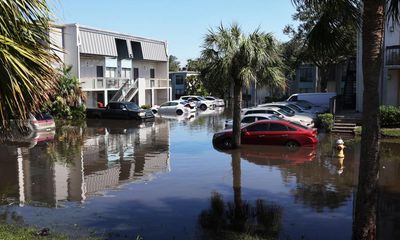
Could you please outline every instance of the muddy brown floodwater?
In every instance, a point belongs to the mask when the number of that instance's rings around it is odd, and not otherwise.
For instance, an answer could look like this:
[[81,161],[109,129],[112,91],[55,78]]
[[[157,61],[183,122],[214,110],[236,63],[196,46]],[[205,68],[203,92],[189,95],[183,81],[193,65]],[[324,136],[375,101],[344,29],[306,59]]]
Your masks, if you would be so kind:
[[[290,151],[284,147],[246,146],[236,151],[220,151],[214,148],[211,142],[213,133],[222,129],[227,113],[210,110],[194,116],[168,117],[158,118],[153,122],[140,123],[129,121],[89,121],[82,127],[62,126],[54,132],[34,134],[16,142],[7,142],[0,145],[0,222],[49,228],[53,231],[65,233],[72,239],[85,238],[89,236],[111,239],[135,239],[138,235],[146,239],[231,239],[244,234],[263,239],[351,239],[353,211],[360,152],[360,142],[356,139],[346,139],[345,159],[341,160],[335,157],[333,146],[336,137],[328,135],[319,135],[320,142],[316,148],[301,148],[296,151]],[[381,145],[381,167],[377,226],[379,239],[400,239],[400,143],[395,141],[383,141]]]

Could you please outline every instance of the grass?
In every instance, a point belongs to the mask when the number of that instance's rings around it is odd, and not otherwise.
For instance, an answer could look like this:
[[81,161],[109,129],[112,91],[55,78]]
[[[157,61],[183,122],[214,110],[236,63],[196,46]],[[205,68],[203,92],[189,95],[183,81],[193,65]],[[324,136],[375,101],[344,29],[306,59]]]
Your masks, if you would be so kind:
[[[400,128],[381,128],[381,137],[386,138],[400,138]],[[361,127],[357,127],[355,130],[356,135],[361,135],[361,131],[362,129]]]
[[39,239],[54,240],[65,240],[68,238],[66,237],[58,234],[54,234],[50,232],[50,235],[45,237],[40,237],[35,233],[39,230],[32,228],[21,227],[10,225],[4,224],[0,224],[0,240],[35,240]]

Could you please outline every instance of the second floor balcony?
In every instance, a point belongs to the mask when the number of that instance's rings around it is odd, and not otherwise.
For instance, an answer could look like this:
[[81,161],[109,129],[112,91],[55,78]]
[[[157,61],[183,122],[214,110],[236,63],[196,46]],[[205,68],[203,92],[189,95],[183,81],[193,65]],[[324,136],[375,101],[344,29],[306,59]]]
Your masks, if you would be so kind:
[[[136,82],[132,79],[124,78],[100,78],[95,77],[91,78],[80,78],[81,86],[84,91],[93,91],[110,90],[114,90],[116,91],[122,88],[127,81]],[[170,79],[143,78],[139,78],[137,82],[139,88],[151,89],[152,88],[170,88]]]

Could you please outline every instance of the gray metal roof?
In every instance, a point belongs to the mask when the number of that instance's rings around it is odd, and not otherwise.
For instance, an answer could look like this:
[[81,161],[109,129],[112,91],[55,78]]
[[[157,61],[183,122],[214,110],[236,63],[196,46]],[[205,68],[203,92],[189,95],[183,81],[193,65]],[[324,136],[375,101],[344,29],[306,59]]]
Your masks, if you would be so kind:
[[[168,61],[167,51],[167,47],[165,42],[122,34],[84,27],[79,27],[80,40],[81,42],[80,51],[81,53],[99,55],[110,56],[117,57],[118,55],[116,43],[116,39],[124,39],[131,42],[139,42],[141,47],[142,57],[141,59],[134,58],[140,60]],[[128,52],[132,53],[133,50],[131,44],[127,44],[128,46]]]

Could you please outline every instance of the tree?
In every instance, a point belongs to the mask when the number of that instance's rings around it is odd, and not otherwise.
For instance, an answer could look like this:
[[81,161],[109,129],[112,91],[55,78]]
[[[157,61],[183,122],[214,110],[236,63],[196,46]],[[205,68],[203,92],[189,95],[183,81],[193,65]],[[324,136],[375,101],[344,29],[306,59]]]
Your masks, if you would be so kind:
[[198,59],[189,59],[188,58],[186,67],[187,71],[195,71],[197,72],[201,70],[202,68],[202,63],[200,58],[196,58]]
[[205,96],[207,95],[207,91],[204,87],[203,84],[199,78],[199,76],[197,75],[191,75],[186,78],[185,89],[186,87],[185,92],[189,95],[196,95]]
[[80,86],[80,82],[78,78],[71,73],[72,66],[64,66],[59,69],[57,87],[58,89],[56,93],[51,97],[51,101],[48,102],[45,110],[50,112],[55,117],[61,119],[70,119],[78,120],[86,118],[85,107],[82,102],[86,99],[86,95],[82,90]]
[[9,119],[16,118],[27,119],[29,113],[34,113],[39,112],[41,105],[47,101],[56,89],[57,72],[51,64],[59,61],[54,51],[51,43],[49,34],[51,23],[50,12],[45,0],[4,0],[0,2],[0,63],[0,126],[6,126]]
[[170,55],[169,58],[169,70],[170,72],[174,72],[179,71],[180,66],[180,62],[176,59],[178,59],[176,56],[172,55]]
[[[376,239],[376,222],[377,196],[379,173],[379,133],[380,129],[379,122],[379,86],[380,72],[382,64],[382,50],[385,15],[385,6],[388,11],[388,16],[397,21],[399,17],[399,1],[371,0],[366,0],[362,1],[363,8],[362,12],[360,6],[361,1],[355,0],[292,0],[297,4],[307,4],[312,7],[315,11],[322,11],[321,17],[316,21],[321,22],[326,22],[325,29],[314,27],[307,38],[314,39],[310,41],[316,47],[325,47],[337,45],[336,38],[328,39],[329,33],[335,32],[340,35],[337,27],[346,19],[353,19],[353,25],[359,26],[362,21],[362,54],[364,90],[363,95],[363,125],[361,145],[361,150],[358,185],[353,226],[353,239]],[[334,17],[330,14],[335,12]]]
[[[284,28],[284,33],[290,36],[291,40],[287,44],[294,51],[299,48],[295,56],[298,58],[297,63],[306,62],[311,63],[318,67],[320,76],[320,81],[317,87],[322,91],[327,90],[327,84],[329,79],[331,66],[335,64],[340,63],[355,57],[356,51],[356,41],[357,25],[353,15],[344,15],[336,8],[343,6],[339,4],[335,6],[327,1],[316,8],[314,4],[309,4],[310,1],[298,1],[297,5],[296,12],[293,16],[293,20],[300,22],[296,30],[289,25]],[[358,4],[351,4],[352,0],[349,0],[350,4],[345,6],[357,12]],[[333,7],[337,9],[326,10]],[[325,44],[321,44],[322,37],[324,43]]]
[[244,34],[237,24],[233,24],[230,28],[226,28],[221,24],[216,31],[211,28],[205,38],[202,53],[202,58],[204,61],[204,69],[207,73],[208,78],[227,88],[233,85],[234,92],[233,117],[233,130],[232,147],[236,148],[240,146],[240,116],[242,97],[242,89],[245,84],[256,81],[272,87],[284,87],[285,81],[282,71],[282,66],[277,44],[273,36],[269,33],[264,33],[258,30],[248,35]]

